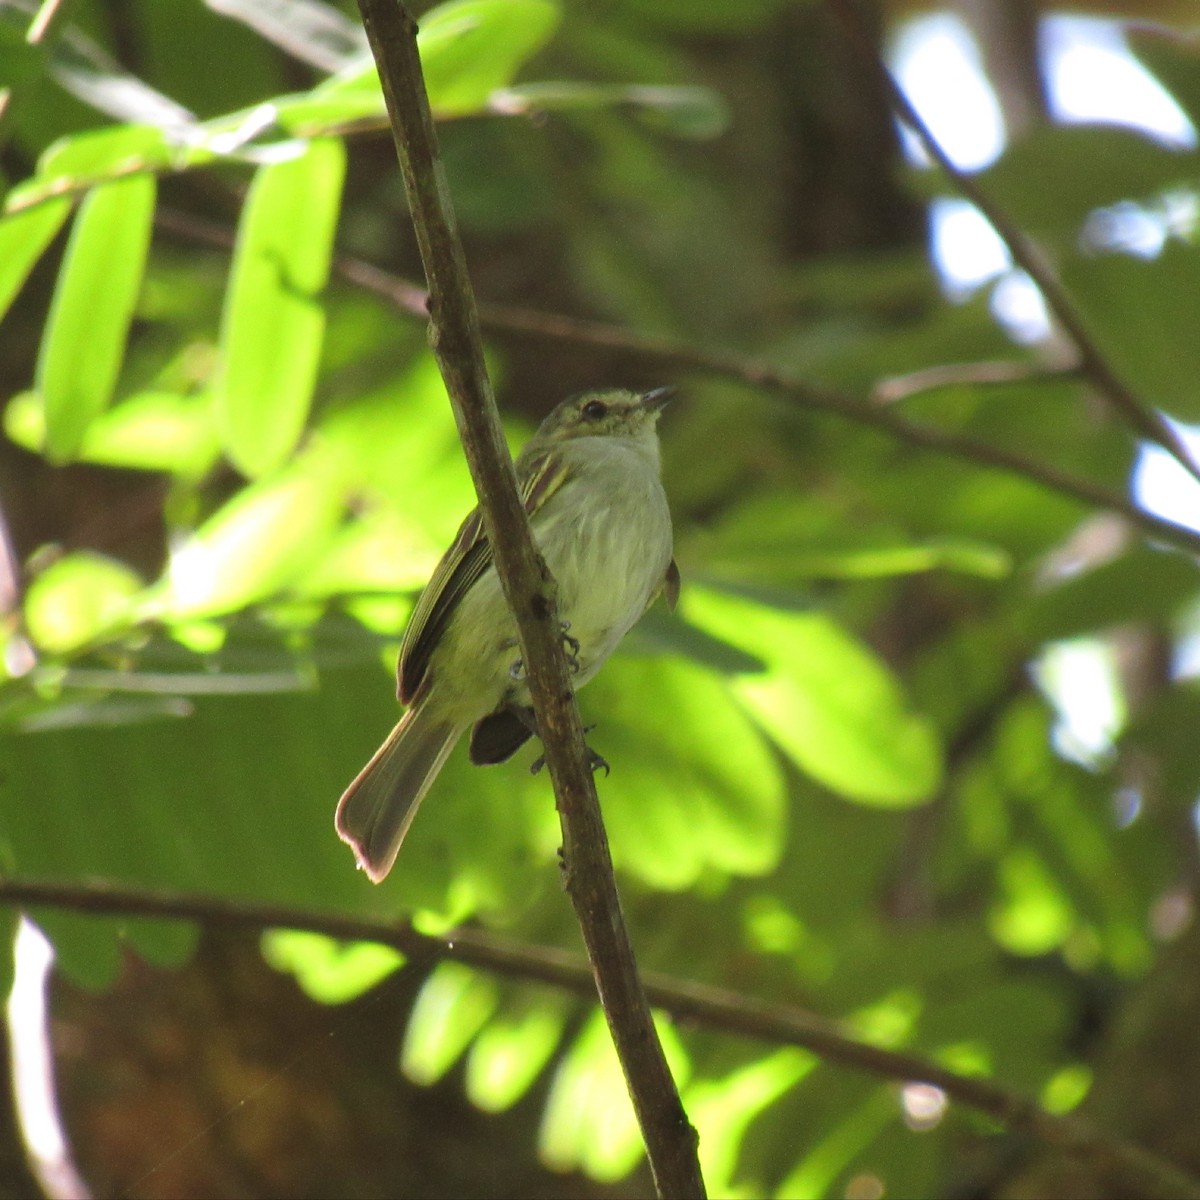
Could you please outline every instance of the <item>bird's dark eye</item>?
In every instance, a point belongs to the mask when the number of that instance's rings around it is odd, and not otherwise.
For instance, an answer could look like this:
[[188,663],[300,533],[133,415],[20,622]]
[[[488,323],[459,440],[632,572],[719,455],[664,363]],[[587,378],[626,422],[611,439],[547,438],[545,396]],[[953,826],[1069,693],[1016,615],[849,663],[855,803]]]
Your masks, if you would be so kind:
[[584,418],[591,421],[596,421],[602,419],[608,412],[608,406],[603,402],[599,400],[590,400],[582,408],[581,413]]

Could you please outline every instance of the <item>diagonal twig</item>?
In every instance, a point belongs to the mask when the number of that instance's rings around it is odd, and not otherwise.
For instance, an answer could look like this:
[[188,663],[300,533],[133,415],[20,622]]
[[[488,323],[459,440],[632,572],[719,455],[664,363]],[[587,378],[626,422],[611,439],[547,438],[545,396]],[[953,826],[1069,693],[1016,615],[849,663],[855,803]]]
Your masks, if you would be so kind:
[[953,163],[884,63],[854,0],[827,0],[862,62],[877,76],[894,111],[917,138],[927,154],[952,181],[962,195],[984,214],[1005,244],[1013,260],[1032,279],[1080,357],[1080,369],[1137,435],[1165,449],[1192,476],[1200,482],[1200,466],[1178,434],[1159,412],[1140,398],[1119,376],[1093,338],[1083,318],[1038,246],[977,183],[972,176]]
[[[899,1083],[924,1082],[939,1088],[953,1101],[984,1114],[1014,1132],[1022,1132],[1061,1152],[1087,1155],[1111,1163],[1140,1194],[1199,1199],[1200,1180],[1148,1149],[1120,1138],[1078,1116],[1051,1114],[1032,1100],[987,1079],[963,1075],[918,1055],[886,1049],[857,1039],[836,1022],[800,1008],[650,971],[643,976],[651,1003],[677,1019],[727,1033],[805,1048],[827,1062]],[[76,883],[0,878],[0,903],[29,907],[42,905],[98,915],[122,915],[191,920],[225,925],[300,929],[347,941],[369,941],[391,946],[419,965],[448,958],[506,977],[541,982],[594,1001],[596,988],[587,962],[556,947],[529,945],[474,927],[464,927],[436,937],[420,933],[408,923],[344,916],[215,895],[191,895],[99,881]]]
[[415,231],[429,286],[430,339],[450,396],[503,592],[516,620],[546,762],[553,782],[562,827],[564,876],[590,958],[599,995],[640,1126],[656,1187],[661,1196],[704,1197],[695,1132],[687,1119],[654,1026],[620,907],[611,858],[562,646],[552,579],[534,546],[486,372],[475,301],[441,163],[417,48],[415,23],[399,0],[359,0],[359,7],[380,75]]

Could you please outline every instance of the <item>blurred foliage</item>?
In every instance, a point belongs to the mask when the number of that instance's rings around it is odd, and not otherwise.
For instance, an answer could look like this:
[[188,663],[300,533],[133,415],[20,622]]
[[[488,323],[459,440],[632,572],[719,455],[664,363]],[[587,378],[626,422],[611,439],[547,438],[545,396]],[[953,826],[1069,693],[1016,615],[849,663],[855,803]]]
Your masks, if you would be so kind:
[[[24,47],[25,9],[0,7],[0,61],[14,89],[4,127],[5,214],[0,222],[1,499],[15,568],[0,631],[0,862],[6,877],[134,885],[450,927],[468,920],[538,944],[577,945],[556,868],[559,829],[547,781],[527,772],[534,750],[488,771],[451,759],[382,888],[359,877],[331,827],[335,799],[396,718],[390,671],[409,605],[473,498],[444,391],[416,319],[361,283],[360,261],[419,278],[379,90],[352,3],[76,3],[52,47]],[[1030,481],[924,453],[676,360],[668,373],[683,395],[664,424],[664,462],[685,586],[679,615],[652,612],[581,700],[614,774],[599,783],[626,908],[643,965],[844,1019],[865,1039],[991,1077],[1062,1112],[1085,1102],[1113,1005],[1162,962],[1172,903],[1194,889],[1199,582],[1193,563]],[[1024,343],[997,313],[995,284],[950,299],[919,235],[923,206],[949,189],[934,173],[903,166],[884,112],[839,126],[830,69],[865,71],[833,53],[821,6],[776,0],[624,0],[599,6],[544,0],[453,0],[421,15],[421,50],[449,178],[481,295],[493,303],[614,321],[638,335],[671,336],[862,395],[883,378],[952,363],[1057,361],[1052,339]],[[1102,351],[1137,392],[1179,422],[1197,417],[1200,156],[1129,128],[1046,123],[1023,131],[979,180],[1058,265]],[[673,1025],[660,1022],[715,1196],[985,1195],[1009,1167],[982,1123],[956,1106],[924,1119],[899,1083],[850,1074],[805,1052]],[[403,1072],[427,1084],[458,1068],[472,1103],[497,1112],[549,1081],[539,1149],[550,1166],[618,1180],[638,1162],[638,1137],[601,1018],[551,987],[494,979],[448,961],[429,975],[397,1054]],[[1129,488],[1140,446],[1076,376],[982,385],[964,380],[903,401],[912,418],[1003,446],[1107,486]],[[515,446],[556,399],[585,385],[666,381],[653,355],[510,330],[487,346]],[[182,963],[196,942],[188,924],[36,912],[66,976],[95,989],[114,981],[125,944],[155,964]],[[273,931],[263,953],[324,1003],[344,1003],[402,965],[394,954]],[[1200,66],[1191,43],[1140,33],[1133,48],[1196,120]],[[1051,686],[1045,666],[1066,641],[1102,684]],[[1097,703],[1119,715],[1097,744],[1077,732]],[[840,208],[883,231],[871,243],[846,234]],[[1156,248],[1127,243],[1131,215],[1159,231]],[[847,164],[873,171],[875,193],[848,182]],[[815,178],[836,202],[810,208]],[[797,251],[799,226],[824,253]]]

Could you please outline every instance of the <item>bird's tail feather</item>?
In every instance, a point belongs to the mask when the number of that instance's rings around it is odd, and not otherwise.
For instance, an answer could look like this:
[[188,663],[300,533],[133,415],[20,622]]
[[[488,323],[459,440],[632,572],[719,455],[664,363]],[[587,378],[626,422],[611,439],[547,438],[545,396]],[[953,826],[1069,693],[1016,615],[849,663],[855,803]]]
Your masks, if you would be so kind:
[[339,837],[353,848],[357,862],[373,882],[379,883],[390,870],[420,802],[464,730],[461,726],[434,717],[419,703],[408,710],[379,749],[345,791],[336,807],[335,826]]

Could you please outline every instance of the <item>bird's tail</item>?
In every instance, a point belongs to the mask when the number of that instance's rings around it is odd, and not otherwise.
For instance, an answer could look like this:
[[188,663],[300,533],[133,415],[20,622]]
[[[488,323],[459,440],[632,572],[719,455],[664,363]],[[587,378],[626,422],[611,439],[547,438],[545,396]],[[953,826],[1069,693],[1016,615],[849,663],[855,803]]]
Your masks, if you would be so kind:
[[359,865],[376,884],[388,874],[421,801],[464,729],[427,711],[426,705],[418,703],[407,711],[379,749],[345,791],[336,809],[335,827],[340,838],[352,847]]

